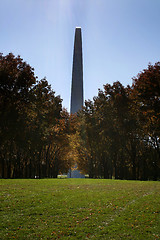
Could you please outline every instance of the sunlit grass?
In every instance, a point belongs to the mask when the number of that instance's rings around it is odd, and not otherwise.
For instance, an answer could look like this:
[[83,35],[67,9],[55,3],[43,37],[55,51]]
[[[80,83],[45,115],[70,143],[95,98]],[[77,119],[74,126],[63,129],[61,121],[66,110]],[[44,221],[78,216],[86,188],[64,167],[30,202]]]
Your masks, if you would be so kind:
[[0,239],[58,239],[137,239],[160,239],[160,182],[119,181],[113,180],[72,179],[52,179],[16,180],[4,180],[0,179],[1,187],[1,228]]

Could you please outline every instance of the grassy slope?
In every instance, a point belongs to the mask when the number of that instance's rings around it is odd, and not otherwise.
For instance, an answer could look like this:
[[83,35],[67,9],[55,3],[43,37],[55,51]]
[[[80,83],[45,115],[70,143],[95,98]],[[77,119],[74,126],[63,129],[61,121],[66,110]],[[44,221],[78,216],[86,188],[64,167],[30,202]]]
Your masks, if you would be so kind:
[[37,179],[33,180],[4,180],[0,179],[1,191],[1,228],[0,239],[26,239],[30,240],[43,239],[122,239],[141,239],[160,239],[160,182],[149,182],[127,181],[80,179],[45,179],[41,180]]

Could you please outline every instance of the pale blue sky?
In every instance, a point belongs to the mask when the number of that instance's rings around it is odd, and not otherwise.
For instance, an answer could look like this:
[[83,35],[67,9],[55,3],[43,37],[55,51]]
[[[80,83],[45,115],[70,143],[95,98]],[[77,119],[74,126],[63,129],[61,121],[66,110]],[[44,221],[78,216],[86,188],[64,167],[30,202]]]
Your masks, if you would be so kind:
[[75,27],[79,25],[82,29],[83,53],[84,75],[84,93],[85,99],[92,99],[98,92],[98,88],[102,89],[104,84],[108,83],[112,84],[113,82],[118,80],[124,85],[132,84],[132,78],[145,68],[147,68],[149,61],[153,64],[160,60],[160,0],[0,0],[0,51],[5,55],[11,52],[15,55],[19,55],[35,69],[35,73],[40,79],[46,76],[49,83],[55,91],[56,95],[60,95],[63,100],[63,106],[70,110],[70,101],[72,66],[73,50]]

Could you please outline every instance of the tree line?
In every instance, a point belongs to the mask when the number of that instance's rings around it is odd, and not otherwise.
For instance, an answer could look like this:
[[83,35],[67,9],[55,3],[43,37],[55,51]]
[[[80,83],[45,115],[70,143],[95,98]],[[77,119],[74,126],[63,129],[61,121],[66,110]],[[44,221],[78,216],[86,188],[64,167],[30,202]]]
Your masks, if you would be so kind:
[[16,57],[11,53],[7,55],[0,54],[0,170],[0,176],[3,178],[14,178],[55,177],[62,173],[66,173],[77,163],[80,170],[91,178],[112,178],[119,179],[156,180],[160,179],[160,64],[159,62],[154,65],[149,64],[147,69],[144,70],[134,78],[132,86],[125,87],[119,82],[115,82],[111,85],[106,83],[103,90],[99,90],[98,95],[91,100],[85,101],[83,109],[76,114],[70,115],[67,110],[62,108],[62,99],[56,95],[45,78],[39,81],[34,74],[34,69],[29,66],[20,56]]
[[69,139],[68,135],[69,115],[65,109],[62,109],[62,100],[59,96],[55,96],[55,92],[51,88],[46,79],[38,81],[34,74],[34,69],[29,66],[20,56],[16,57],[11,53],[6,56],[0,55],[0,152],[1,174],[1,178],[34,178],[35,176],[44,177],[56,177],[59,172],[64,172],[68,170],[69,159],[65,151],[69,151]]
[[93,101],[89,100],[85,102],[85,105],[79,117],[81,122],[81,129],[79,132],[81,145],[77,146],[77,154],[79,154],[79,168],[89,173],[90,177],[97,178],[99,177],[104,178],[129,179],[146,180],[150,179],[155,180],[160,179],[160,61],[154,65],[149,64],[148,68],[139,73],[133,80],[132,86],[125,87],[119,82],[114,82],[113,85],[108,84],[104,85],[104,90],[99,89],[98,96],[94,97]]

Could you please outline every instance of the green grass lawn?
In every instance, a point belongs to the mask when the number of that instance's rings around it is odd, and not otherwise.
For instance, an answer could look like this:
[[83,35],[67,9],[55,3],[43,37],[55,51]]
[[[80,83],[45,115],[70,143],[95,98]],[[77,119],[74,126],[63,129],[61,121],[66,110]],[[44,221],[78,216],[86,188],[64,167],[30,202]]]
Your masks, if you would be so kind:
[[54,179],[4,180],[0,179],[1,198],[0,221],[1,228],[0,239],[26,239],[30,240],[43,239],[122,239],[142,240],[160,239],[160,182],[121,181],[115,180],[72,179]]

